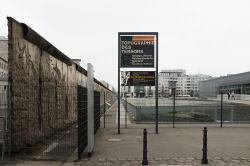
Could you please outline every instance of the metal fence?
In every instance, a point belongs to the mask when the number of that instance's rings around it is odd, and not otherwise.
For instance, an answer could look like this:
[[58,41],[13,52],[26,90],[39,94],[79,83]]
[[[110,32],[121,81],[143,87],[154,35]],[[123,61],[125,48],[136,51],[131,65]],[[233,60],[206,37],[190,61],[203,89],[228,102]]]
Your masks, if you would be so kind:
[[101,109],[100,111],[100,92],[96,91],[94,91],[94,133],[96,134],[97,131],[100,127]]
[[7,84],[7,82],[3,81],[0,86],[0,144],[2,159],[2,163],[4,159],[4,157],[6,152],[8,152],[9,155],[10,153],[11,147],[10,130],[9,131],[10,126],[9,119],[9,113],[8,108],[9,110],[9,104],[8,100],[9,96],[9,88]]
[[[80,86],[62,86],[58,85],[54,86],[50,85],[45,85],[43,86],[28,86],[18,87],[11,99],[7,101],[9,94],[9,88],[7,85],[6,89],[1,88],[0,99],[1,116],[7,121],[6,129],[7,133],[6,136],[7,143],[5,144],[7,150],[12,150],[12,152],[18,152],[13,154],[26,159],[35,159],[58,160],[62,161],[79,159],[82,153],[85,149],[87,145],[88,131],[87,111],[88,106],[87,99],[87,88]],[[94,93],[94,120],[95,134],[100,127],[101,110],[100,105],[100,92],[96,91]]]
[[[220,92],[217,96],[211,97],[159,97],[159,105],[158,110],[160,123],[173,123],[177,122],[184,123],[250,123],[250,100],[244,100],[236,95],[230,98],[225,94],[221,94]],[[155,98],[151,97],[145,98],[135,98],[127,97],[127,110],[132,120],[136,123],[151,123],[155,122]],[[122,103],[126,104],[125,99]]]
[[11,99],[11,115],[12,147],[14,152],[21,152],[28,155],[23,156],[33,159],[65,160],[74,153],[78,145],[77,114],[77,86],[43,85],[45,86],[27,86],[19,87],[18,91],[16,90]]
[[87,96],[87,88],[80,86],[78,86],[77,95],[78,93],[78,158],[80,158],[82,153],[87,146],[88,142],[88,127],[87,129],[88,123],[88,117]]

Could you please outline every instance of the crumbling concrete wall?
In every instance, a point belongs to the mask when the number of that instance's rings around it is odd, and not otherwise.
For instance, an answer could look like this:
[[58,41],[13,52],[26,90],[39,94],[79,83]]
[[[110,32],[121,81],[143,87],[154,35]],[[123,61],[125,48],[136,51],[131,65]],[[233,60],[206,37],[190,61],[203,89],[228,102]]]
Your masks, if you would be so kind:
[[[8,49],[10,96],[10,108],[11,124],[12,146],[13,151],[18,151],[25,147],[30,146],[50,136],[57,131],[65,128],[76,122],[77,118],[77,85],[81,85],[86,87],[86,79],[87,71],[71,61],[72,60],[62,53],[42,37],[25,24],[18,22],[12,18],[8,17]],[[99,91],[103,91],[104,88],[97,82],[94,88]],[[107,99],[112,97],[113,93],[109,93]]]
[[75,122],[76,118],[76,84],[77,84],[75,76],[76,70],[69,62],[65,62],[63,58],[61,58],[56,55],[51,54],[52,51],[45,50],[35,43],[33,43],[25,38],[26,34],[24,25],[11,18],[8,18],[9,36],[9,79],[11,87],[11,124],[12,142],[13,150],[17,151],[28,145],[31,145],[39,141],[43,138],[51,135],[55,130],[59,130],[65,128],[71,123]]

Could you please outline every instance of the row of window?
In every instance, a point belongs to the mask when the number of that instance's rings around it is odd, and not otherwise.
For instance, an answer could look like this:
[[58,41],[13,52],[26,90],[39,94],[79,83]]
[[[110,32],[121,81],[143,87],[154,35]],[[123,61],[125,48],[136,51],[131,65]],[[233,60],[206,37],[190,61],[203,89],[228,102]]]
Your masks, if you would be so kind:
[[8,78],[8,74],[3,72],[0,72],[0,78]]
[[7,72],[7,63],[3,62],[0,62],[0,69],[6,70]]

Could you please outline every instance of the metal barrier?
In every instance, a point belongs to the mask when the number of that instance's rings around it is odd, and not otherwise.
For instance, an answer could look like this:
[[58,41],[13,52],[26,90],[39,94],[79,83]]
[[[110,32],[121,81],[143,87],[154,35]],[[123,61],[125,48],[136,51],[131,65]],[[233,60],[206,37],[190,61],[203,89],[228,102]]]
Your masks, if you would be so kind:
[[97,131],[100,127],[100,120],[101,116],[100,111],[100,92],[96,91],[94,91],[94,133],[96,134]]
[[[232,123],[250,123],[250,112],[248,111],[250,108],[250,101],[228,99],[226,95],[220,93],[220,98],[215,98],[207,97],[209,98],[199,97],[177,97],[159,98],[159,109],[158,107],[159,121],[161,123],[173,123],[173,128],[179,123],[215,123],[223,127],[223,124]],[[136,124],[137,123],[155,123],[155,115],[156,113],[154,104],[154,98],[134,98],[130,97],[126,100],[121,100],[127,107],[130,118],[134,120]]]
[[88,130],[87,125],[88,127],[88,121],[87,116],[88,118],[87,101],[87,88],[80,86],[78,86],[77,94],[78,94],[78,130],[78,159],[79,159],[82,153],[87,146],[88,142]]
[[[87,96],[87,88],[80,86],[50,86],[46,85],[39,88],[35,86],[19,87],[19,91],[22,96],[22,102],[15,103],[12,113],[12,129],[13,127],[12,141],[17,151],[15,152],[24,151],[32,155],[23,156],[32,159],[60,160],[65,161],[70,158],[74,160],[80,158],[82,153],[86,149],[88,142],[87,107],[88,109]],[[100,127],[100,92],[94,91],[94,116],[95,124],[94,122],[95,134]],[[41,92],[36,94],[37,90]],[[17,149],[19,147],[23,147],[21,149]]]

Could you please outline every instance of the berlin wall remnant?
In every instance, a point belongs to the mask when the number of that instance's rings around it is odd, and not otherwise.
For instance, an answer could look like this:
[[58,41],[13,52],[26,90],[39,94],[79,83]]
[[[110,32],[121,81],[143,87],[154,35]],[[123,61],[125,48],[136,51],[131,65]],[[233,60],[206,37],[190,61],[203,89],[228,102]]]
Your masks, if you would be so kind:
[[75,88],[76,82],[73,82],[76,71],[72,64],[71,60],[25,24],[21,24],[12,18],[8,17],[8,22],[9,34],[8,38],[9,46],[9,80],[11,87],[10,92],[11,114],[11,122],[12,144],[13,150],[17,151],[28,145],[31,145],[39,141],[42,137],[50,135],[57,130],[64,128],[76,120],[75,104],[76,100]]
[[[74,62],[51,44],[45,39],[25,24],[21,23],[10,17],[8,17],[8,50],[9,72],[10,96],[10,109],[11,129],[12,151],[18,151],[28,146],[31,146],[45,138],[50,136],[57,131],[65,128],[76,122],[77,118],[77,84],[86,87],[86,79],[87,71]],[[104,90],[103,86],[99,81],[94,78],[95,84],[95,90],[102,91]],[[114,98],[114,94],[109,93],[110,98]]]

